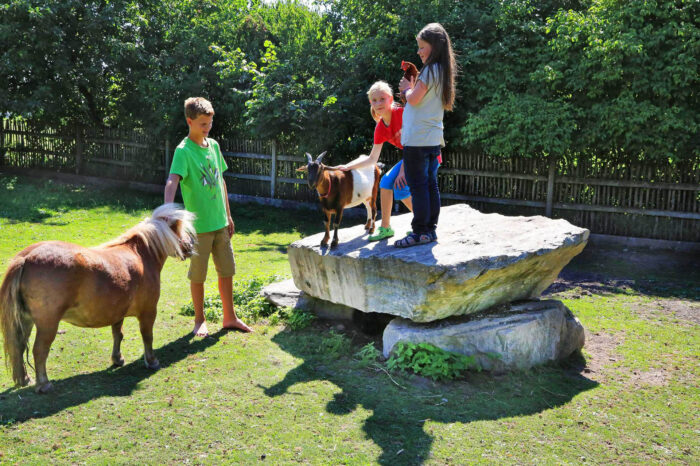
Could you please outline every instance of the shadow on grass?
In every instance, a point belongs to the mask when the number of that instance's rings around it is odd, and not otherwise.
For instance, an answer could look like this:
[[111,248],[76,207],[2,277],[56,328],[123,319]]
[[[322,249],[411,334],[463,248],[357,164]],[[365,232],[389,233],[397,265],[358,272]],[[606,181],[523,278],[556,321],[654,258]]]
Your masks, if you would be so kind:
[[161,198],[155,194],[141,193],[121,189],[106,189],[90,186],[74,185],[61,183],[43,179],[33,179],[25,176],[7,175],[0,174],[0,198],[4,199],[0,212],[0,218],[4,218],[10,223],[24,222],[51,225],[64,225],[65,223],[47,221],[58,212],[63,213],[73,210],[88,208],[108,207],[114,211],[132,213],[142,210],[156,207]]
[[[261,387],[269,397],[302,395],[293,391],[292,386],[315,380],[328,380],[342,390],[326,405],[326,412],[342,417],[360,407],[372,411],[372,415],[364,422],[363,430],[370,439],[383,450],[377,461],[381,464],[416,464],[429,460],[433,438],[426,429],[426,422],[463,423],[531,415],[566,404],[579,394],[599,385],[583,376],[577,370],[558,367],[542,367],[527,371],[499,375],[470,373],[465,380],[437,384],[421,377],[389,374],[379,367],[365,369],[347,358],[334,358],[319,352],[323,345],[323,336],[305,332],[283,332],[275,336],[272,340],[284,350],[305,362],[284,375],[283,380],[270,387]],[[439,458],[438,461],[459,462],[459,458]]]
[[642,295],[648,297],[671,298],[700,301],[700,270],[697,266],[700,261],[700,254],[693,252],[683,252],[664,250],[654,250],[643,248],[631,248],[589,245],[568,264],[554,283],[545,291],[545,295],[564,292],[587,295],[591,294],[598,295],[619,294]]
[[[20,423],[33,418],[45,418],[72,407],[78,406],[90,401],[104,397],[130,396],[141,382],[147,379],[156,372],[146,368],[141,357],[122,367],[112,366],[101,371],[73,376],[64,379],[52,380],[55,389],[47,395],[35,394],[33,385],[22,388],[10,388],[0,394],[0,421],[4,423]],[[181,361],[191,354],[201,352],[216,344],[223,335],[230,330],[222,329],[208,337],[192,341],[193,335],[189,333],[155,350],[162,369]]]
[[[58,213],[65,213],[73,210],[106,207],[116,212],[134,214],[144,210],[154,209],[162,203],[162,195],[115,188],[102,188],[94,186],[69,184],[43,179],[36,179],[26,176],[4,174],[0,171],[0,197],[3,201],[0,211],[0,219],[5,219],[10,223],[26,222],[47,225],[65,225],[65,222],[50,221]],[[241,234],[256,233],[264,234],[299,232],[304,236],[320,231],[320,213],[311,211],[284,210],[255,204],[234,204],[231,209],[237,229]],[[271,249],[286,252],[286,245],[275,245]]]

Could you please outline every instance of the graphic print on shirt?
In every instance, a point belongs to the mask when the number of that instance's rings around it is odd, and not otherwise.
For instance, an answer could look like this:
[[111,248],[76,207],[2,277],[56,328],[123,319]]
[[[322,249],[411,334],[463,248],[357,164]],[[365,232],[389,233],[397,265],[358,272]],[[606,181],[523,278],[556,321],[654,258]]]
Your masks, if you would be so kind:
[[217,168],[212,166],[211,161],[207,159],[207,165],[200,164],[200,171],[202,186],[207,187],[210,192],[212,196],[211,199],[214,200],[217,198],[217,190],[219,190],[218,181],[219,177],[219,173]]

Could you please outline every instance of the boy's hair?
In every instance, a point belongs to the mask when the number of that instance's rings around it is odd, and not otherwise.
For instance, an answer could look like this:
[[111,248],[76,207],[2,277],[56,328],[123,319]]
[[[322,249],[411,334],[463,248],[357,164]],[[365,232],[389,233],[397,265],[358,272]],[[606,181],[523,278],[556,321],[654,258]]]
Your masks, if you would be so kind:
[[214,115],[214,110],[212,104],[206,99],[202,97],[191,97],[186,99],[184,104],[185,116],[190,119],[194,120],[200,115],[205,115],[210,116]]
[[[381,80],[374,83],[367,92],[367,96],[371,101],[371,95],[376,92],[381,92],[386,93],[393,98],[393,92],[391,86],[386,82]],[[372,106],[370,106],[370,112],[374,120],[378,121],[380,117],[377,115]],[[398,106],[396,102],[392,102],[392,107]]]
[[438,76],[441,86],[442,101],[444,109],[451,111],[453,107],[456,93],[455,84],[456,75],[458,71],[454,53],[452,47],[450,38],[443,26],[438,23],[431,23],[427,25],[418,33],[417,38],[426,42],[431,45],[431,53],[426,62],[423,69],[427,68],[427,72],[432,75],[433,72],[429,65],[438,64]]

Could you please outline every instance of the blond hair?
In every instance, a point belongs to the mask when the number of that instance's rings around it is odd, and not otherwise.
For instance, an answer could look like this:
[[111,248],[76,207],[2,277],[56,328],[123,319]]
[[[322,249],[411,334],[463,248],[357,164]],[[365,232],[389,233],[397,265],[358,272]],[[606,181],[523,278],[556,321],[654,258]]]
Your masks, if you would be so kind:
[[206,99],[202,97],[191,97],[186,99],[184,104],[185,116],[190,119],[194,120],[200,115],[214,116],[214,110],[212,104]]
[[[393,91],[391,87],[387,82],[381,80],[376,82],[371,86],[367,92],[367,96],[371,101],[371,96],[373,93],[380,92],[388,94],[393,99]],[[376,114],[372,106],[370,106],[370,112],[374,120],[378,121],[380,117]],[[396,102],[392,102],[392,107],[397,106]]]

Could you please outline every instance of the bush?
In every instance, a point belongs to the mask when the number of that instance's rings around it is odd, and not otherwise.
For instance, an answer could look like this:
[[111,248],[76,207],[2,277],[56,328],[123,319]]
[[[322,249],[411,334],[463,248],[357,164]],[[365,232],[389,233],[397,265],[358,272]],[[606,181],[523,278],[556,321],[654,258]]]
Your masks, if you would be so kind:
[[417,374],[432,378],[434,380],[444,380],[458,378],[463,371],[470,369],[479,371],[482,369],[473,356],[467,356],[446,351],[427,343],[416,343],[399,342],[394,349],[391,356],[387,362],[387,367],[391,370],[411,370]]
[[[235,281],[233,285],[233,300],[234,308],[238,317],[251,322],[256,322],[262,318],[270,316],[274,311],[274,307],[260,295],[261,288],[270,283],[280,279],[276,276],[270,276],[268,277],[256,277],[246,280]],[[211,322],[217,322],[221,321],[223,312],[221,298],[217,295],[214,295],[205,297],[204,304],[204,310],[205,318]],[[194,308],[192,303],[189,303],[180,309],[179,315],[190,316],[194,316]]]
[[359,366],[366,367],[377,362],[377,361],[381,355],[380,351],[376,349],[372,341],[361,348],[355,355],[358,359]]
[[319,353],[321,353],[326,357],[334,359],[339,357],[343,353],[348,351],[350,347],[350,340],[346,338],[343,334],[340,334],[330,329],[328,336],[322,338],[321,342],[317,349]]
[[[273,315],[270,323],[274,325],[280,320],[284,321],[291,330],[299,330],[308,326],[316,317],[313,313],[297,308],[282,308],[278,313]],[[276,316],[279,316],[279,319]]]

